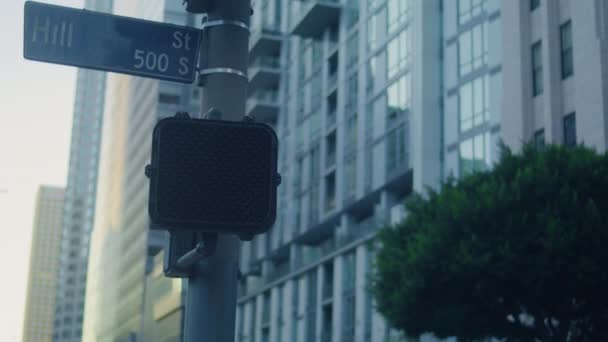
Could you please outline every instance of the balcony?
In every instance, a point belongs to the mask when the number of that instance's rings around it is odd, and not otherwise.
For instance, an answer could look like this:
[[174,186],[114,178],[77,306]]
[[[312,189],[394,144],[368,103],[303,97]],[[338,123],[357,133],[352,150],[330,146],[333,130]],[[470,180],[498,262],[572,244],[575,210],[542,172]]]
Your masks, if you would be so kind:
[[289,260],[285,260],[285,261],[278,263],[274,265],[272,270],[267,276],[267,283],[270,283],[274,281],[284,277],[288,275],[291,271],[289,263]]
[[381,224],[373,216],[361,222],[355,223],[348,227],[346,232],[342,234],[338,234],[338,246],[340,247],[345,246],[351,243],[360,239],[365,238],[373,234],[377,231]]
[[271,88],[274,89],[278,88],[278,85],[280,77],[280,59],[277,57],[271,57],[266,56],[262,57],[259,57],[250,64],[249,71],[249,88],[252,93],[257,89],[267,89]]
[[249,55],[252,60],[257,58],[261,56],[275,56],[279,54],[281,46],[283,34],[277,29],[273,28],[263,28],[259,30],[254,32],[253,32],[250,39],[249,48]]
[[337,26],[341,10],[341,6],[338,0],[302,0],[294,2],[298,4],[294,8],[293,16],[294,24],[291,28],[291,34],[299,36],[303,38],[319,38],[327,27]]
[[262,122],[275,122],[277,118],[279,109],[278,102],[278,92],[275,90],[264,90],[260,89],[250,95],[247,101],[246,112],[248,116],[251,116]]

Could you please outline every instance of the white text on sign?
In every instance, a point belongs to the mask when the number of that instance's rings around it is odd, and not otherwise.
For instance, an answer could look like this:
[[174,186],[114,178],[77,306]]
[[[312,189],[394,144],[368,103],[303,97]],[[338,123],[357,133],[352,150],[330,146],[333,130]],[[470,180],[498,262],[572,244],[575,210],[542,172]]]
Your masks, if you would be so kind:
[[[161,53],[159,54],[153,51],[145,51],[137,48],[134,52],[134,68],[141,69],[152,72],[165,72],[169,69],[170,61],[169,55],[165,53]],[[173,38],[172,47],[177,50],[182,49],[189,51],[191,50],[191,43],[192,37],[188,32],[176,31],[173,34]],[[187,75],[190,71],[189,67],[190,63],[188,57],[179,57],[179,67],[178,72],[182,75]]]

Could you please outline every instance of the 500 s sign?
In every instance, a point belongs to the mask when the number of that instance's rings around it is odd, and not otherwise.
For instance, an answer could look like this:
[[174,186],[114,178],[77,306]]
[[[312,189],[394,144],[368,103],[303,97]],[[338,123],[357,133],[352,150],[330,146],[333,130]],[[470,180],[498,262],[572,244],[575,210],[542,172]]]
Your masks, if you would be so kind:
[[24,39],[24,57],[28,59],[106,71],[110,71],[186,83],[192,83],[195,77],[195,69],[197,54],[200,44],[200,31],[193,28],[64,7],[45,4],[27,0],[25,4]]

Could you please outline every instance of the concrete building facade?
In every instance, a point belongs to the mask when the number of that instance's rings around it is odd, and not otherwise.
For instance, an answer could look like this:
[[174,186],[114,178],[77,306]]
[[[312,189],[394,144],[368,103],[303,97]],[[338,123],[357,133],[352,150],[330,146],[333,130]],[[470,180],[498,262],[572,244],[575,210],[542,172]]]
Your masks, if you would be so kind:
[[[67,186],[64,205],[60,263],[53,340],[57,342],[72,342],[81,341],[90,239],[94,221],[102,121],[104,102],[106,73],[79,68],[77,76],[69,159]],[[111,12],[112,1],[104,0],[87,0],[83,3],[86,9],[104,12]]]
[[[89,341],[136,342],[156,340],[144,337],[146,303],[148,292],[146,277],[153,272],[154,258],[161,250],[164,240],[164,231],[151,231],[148,214],[148,181],[143,170],[150,160],[152,132],[154,126],[159,119],[174,115],[178,111],[188,111],[197,117],[200,106],[200,92],[199,87],[111,73],[108,77],[102,152],[97,210],[99,214],[95,221],[89,265],[84,340]],[[114,14],[182,25],[195,25],[194,17],[185,13],[180,2],[171,0],[140,0],[114,3]]]
[[378,228],[399,221],[405,213],[401,202],[411,193],[439,187],[443,180],[490,168],[500,155],[498,144],[501,140],[516,151],[523,142],[572,144],[584,143],[605,151],[608,89],[606,85],[608,5],[602,0],[367,0],[353,1],[331,0],[255,0],[251,42],[250,93],[248,112],[275,125],[280,140],[279,167],[284,180],[279,189],[279,208],[277,222],[271,232],[243,245],[241,261],[242,276],[237,311],[237,341],[374,341],[403,340],[376,311],[368,289],[370,275],[373,271],[374,237]]
[[26,303],[22,338],[22,342],[51,342],[53,337],[53,326],[55,314],[56,291],[57,291],[60,261],[61,232],[62,230],[64,199],[65,192],[63,188],[41,186],[37,193],[31,244]]
[[[427,186],[438,188],[443,180],[490,168],[499,157],[498,143],[502,140],[516,150],[522,142],[551,143],[585,143],[605,151],[608,131],[607,117],[608,6],[602,0],[254,0],[250,43],[249,94],[246,113],[275,127],[280,140],[279,167],[284,180],[279,189],[279,215],[272,231],[242,245],[236,341],[386,341],[403,339],[376,311],[368,288],[375,252],[374,237],[379,227],[399,221],[405,215],[402,201],[413,192],[423,192]],[[106,214],[96,220],[91,257],[85,321],[85,341],[143,341],[153,337],[158,322],[147,300],[157,280],[152,260],[161,249],[162,234],[150,231],[146,208],[148,187],[142,170],[149,160],[151,131],[155,121],[182,109],[197,113],[200,94],[197,88],[113,74],[109,77],[97,210]],[[177,2],[156,0],[116,5],[116,13],[194,26],[194,18],[187,16]],[[174,326],[181,315],[176,305],[170,315]]]

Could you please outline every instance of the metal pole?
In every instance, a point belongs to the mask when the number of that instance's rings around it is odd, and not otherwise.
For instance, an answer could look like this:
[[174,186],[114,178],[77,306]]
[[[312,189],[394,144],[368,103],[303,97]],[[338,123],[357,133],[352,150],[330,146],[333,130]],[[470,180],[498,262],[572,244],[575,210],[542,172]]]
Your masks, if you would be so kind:
[[[240,240],[235,235],[220,235],[217,241],[217,247],[213,255],[194,265],[188,280],[184,340],[186,342],[233,342],[235,338],[235,328]],[[205,35],[207,51],[202,52],[206,68],[229,68],[246,72],[248,64],[249,32],[238,25],[218,25],[205,29]],[[204,76],[204,85],[202,99],[202,112],[204,116],[212,107],[222,112],[222,120],[244,120],[248,82],[247,78],[240,75],[228,73],[215,73]],[[213,8],[208,14],[208,23],[220,20],[245,23],[249,27],[250,17],[250,0],[220,0],[214,2]]]

